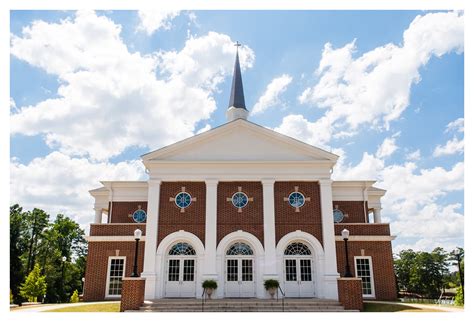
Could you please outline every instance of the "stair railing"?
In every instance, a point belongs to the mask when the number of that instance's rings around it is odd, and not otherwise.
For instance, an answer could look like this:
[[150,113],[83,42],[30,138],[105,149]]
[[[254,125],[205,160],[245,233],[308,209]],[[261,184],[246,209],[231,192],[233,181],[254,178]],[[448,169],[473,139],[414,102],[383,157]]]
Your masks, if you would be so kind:
[[201,306],[202,312],[204,312],[205,296],[205,291],[206,291],[204,288],[202,293],[201,300]]
[[[279,284],[278,289],[280,293],[281,291],[282,297],[282,310],[284,313],[285,309],[285,304],[284,300],[285,298],[285,294],[281,288]],[[278,290],[277,292],[277,303],[278,301]]]

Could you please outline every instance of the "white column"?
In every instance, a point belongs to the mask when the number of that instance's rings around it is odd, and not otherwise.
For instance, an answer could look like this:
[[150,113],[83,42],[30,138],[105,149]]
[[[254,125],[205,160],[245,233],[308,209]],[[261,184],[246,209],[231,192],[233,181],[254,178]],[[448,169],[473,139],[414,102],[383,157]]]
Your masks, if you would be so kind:
[[374,211],[374,222],[377,223],[381,223],[381,209],[379,208],[374,208],[373,213]]
[[102,208],[95,208],[95,214],[94,223],[96,224],[100,224],[102,220]]
[[330,299],[338,299],[337,280],[338,276],[337,267],[335,237],[333,214],[332,182],[333,181],[329,179],[319,180],[320,186],[320,193],[322,217],[323,239],[325,256],[324,254],[324,266],[325,270],[324,275],[324,297]]
[[155,294],[156,282],[157,278],[156,273],[156,252],[157,232],[158,228],[160,187],[161,180],[151,179],[148,182],[148,205],[147,210],[146,233],[144,259],[144,270],[141,276],[146,278],[145,287],[145,299],[155,299]]
[[264,279],[278,279],[277,268],[275,238],[275,219],[274,196],[274,179],[265,179],[261,180],[263,188],[263,204],[264,226],[264,247],[265,251],[264,268]]
[[217,280],[216,257],[217,224],[217,190],[218,180],[214,179],[205,179],[206,187],[206,206],[205,237],[205,255],[203,279],[212,279]]

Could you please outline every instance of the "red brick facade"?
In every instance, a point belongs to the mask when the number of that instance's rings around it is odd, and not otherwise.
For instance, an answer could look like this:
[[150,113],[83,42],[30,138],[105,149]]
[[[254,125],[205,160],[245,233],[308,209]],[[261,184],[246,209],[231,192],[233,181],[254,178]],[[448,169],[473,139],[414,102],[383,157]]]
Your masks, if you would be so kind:
[[[162,240],[168,235],[179,230],[183,230],[191,233],[195,235],[205,244],[205,218],[206,196],[206,187],[205,182],[162,182],[160,192],[159,218],[158,225],[158,234],[157,247]],[[175,202],[169,199],[174,198],[178,193],[182,191],[182,187],[194,198],[196,198],[196,201],[191,202],[190,206],[186,208],[184,212],[180,212],[180,208],[176,206]]]
[[91,224],[90,229],[90,236],[133,236],[136,229],[140,229],[142,231],[142,235],[145,236],[146,234],[146,224],[141,224],[135,223],[133,224]]
[[144,301],[145,282],[145,278],[124,278],[122,286],[121,300],[120,311],[123,312],[129,310],[138,310],[143,305]]
[[138,209],[139,205],[143,210],[147,211],[147,201],[138,201],[140,202],[133,201],[121,202],[115,201],[111,203],[109,201],[109,212],[111,212],[111,216],[109,216],[109,223],[135,223],[133,219],[130,215],[134,213]]
[[[228,234],[238,230],[242,230],[251,234],[258,238],[263,245],[264,241],[263,218],[263,190],[261,182],[219,182],[217,190],[217,244]],[[249,201],[247,205],[239,213],[237,208],[233,206],[232,202],[226,199],[231,198],[233,194],[238,191],[239,186],[242,190],[249,198],[253,198],[253,201]]]
[[335,235],[340,236],[343,229],[349,230],[350,234],[356,236],[362,235],[369,236],[390,236],[390,228],[389,224],[385,223],[381,223],[361,224],[356,223],[348,224],[340,223],[342,224],[335,224]]
[[354,310],[363,311],[363,305],[362,284],[360,278],[338,278],[338,288],[339,302],[343,305],[346,310]]
[[[372,262],[373,276],[374,282],[375,296],[377,300],[395,300],[397,297],[395,276],[393,266],[392,247],[390,241],[350,241],[349,237],[348,245],[349,263],[352,275],[356,276],[354,268],[354,256],[372,256]],[[338,270],[342,275],[345,270],[345,258],[344,241],[336,241],[337,264]]]
[[365,202],[365,213],[364,210],[364,201],[333,201],[333,208],[336,208],[336,206],[346,215],[341,223],[367,223],[367,215],[368,213],[367,202]]
[[[105,293],[106,289],[108,265],[108,260],[110,256],[126,256],[125,269],[125,276],[130,276],[133,270],[135,251],[135,242],[131,241],[129,242],[89,242],[88,249],[88,254],[85,278],[84,301],[99,301],[107,297]],[[138,257],[138,270],[139,272],[143,271],[144,242],[139,242]]]
[[[321,206],[320,199],[320,188],[318,182],[294,182],[275,182],[274,186],[275,218],[275,235],[277,244],[282,237],[287,234],[294,231],[299,230],[306,232],[316,237],[323,246],[322,231]],[[298,213],[284,198],[288,197],[291,192],[295,191],[295,186],[298,186],[298,191],[302,193],[306,198],[310,197],[310,201],[306,201]]]

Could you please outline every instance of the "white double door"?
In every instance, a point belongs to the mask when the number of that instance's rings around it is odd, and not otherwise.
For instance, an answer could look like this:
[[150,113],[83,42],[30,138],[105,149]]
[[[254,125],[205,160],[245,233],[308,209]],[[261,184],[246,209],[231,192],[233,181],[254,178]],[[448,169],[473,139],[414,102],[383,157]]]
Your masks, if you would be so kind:
[[188,256],[174,256],[167,259],[167,267],[165,281],[165,297],[196,297],[196,259]]
[[225,263],[225,297],[255,297],[255,267],[253,257],[247,256],[232,256],[226,258]]
[[284,289],[286,297],[315,297],[314,271],[312,258],[308,257],[300,257],[292,256],[284,258]]

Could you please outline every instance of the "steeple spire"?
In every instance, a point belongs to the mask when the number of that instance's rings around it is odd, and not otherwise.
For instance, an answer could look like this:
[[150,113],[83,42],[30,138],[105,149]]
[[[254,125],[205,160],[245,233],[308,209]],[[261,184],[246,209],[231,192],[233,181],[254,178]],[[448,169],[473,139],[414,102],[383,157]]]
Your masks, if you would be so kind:
[[242,45],[237,41],[235,45],[237,49],[236,50],[236,57],[234,67],[234,71],[228,110],[227,111],[227,117],[228,121],[232,121],[239,118],[247,119],[248,114],[248,110],[246,109],[245,102],[243,87],[240,65],[238,50],[238,48]]

